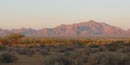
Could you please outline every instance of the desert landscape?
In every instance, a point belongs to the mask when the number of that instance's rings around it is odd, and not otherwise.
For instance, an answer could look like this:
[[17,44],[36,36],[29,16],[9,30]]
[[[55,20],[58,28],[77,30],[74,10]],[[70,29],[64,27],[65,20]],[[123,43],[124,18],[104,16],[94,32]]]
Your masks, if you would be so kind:
[[[48,38],[43,36],[39,37],[33,36],[26,36],[26,34],[32,32],[32,31],[18,29],[8,34],[1,35],[0,40],[0,65],[116,65],[130,65],[130,41],[129,37],[127,33],[129,31],[123,31],[123,29],[105,24],[106,25],[105,27],[107,28],[100,28],[103,24],[104,27],[104,23],[102,24],[95,22],[91,22],[85,22],[87,23],[85,26],[85,24],[81,26],[81,29],[89,29],[84,31],[88,32],[91,28],[91,35],[93,31],[93,36],[90,37],[88,34],[86,34],[83,36],[82,37],[83,34],[78,34],[73,37],[72,36],[68,37],[69,36],[64,37],[64,35],[61,39],[61,36],[54,36],[52,35],[53,33],[48,34],[52,36],[53,37],[49,36]],[[68,28],[73,30],[74,28],[71,27],[71,25],[68,27],[64,27],[66,30],[63,32],[67,31],[68,32]],[[98,29],[103,31],[104,32],[100,33],[97,31]],[[121,31],[122,32],[114,32],[116,30],[111,30],[114,29]],[[106,33],[105,33],[107,30],[112,31],[112,32]],[[110,35],[116,34],[114,35],[116,36],[107,36],[108,34]],[[67,35],[71,35],[71,33],[67,33],[69,34]],[[100,26],[99,28],[95,26]],[[47,31],[47,33],[51,32],[49,31]],[[88,27],[88,23],[90,27]],[[79,26],[79,30],[80,32],[80,28]],[[107,34],[106,36],[103,34]],[[58,27],[59,29],[61,28],[59,27]],[[60,29],[63,30],[65,29]]]
[[7,38],[6,40],[1,39],[0,41],[4,44],[1,44],[0,47],[0,65],[116,65],[114,64],[123,65],[129,65],[130,63],[130,41],[129,39],[119,40],[114,39],[108,40],[109,39],[104,40],[104,39],[91,40],[89,39],[77,41],[78,40],[58,40],[52,39],[36,40],[26,39],[22,40],[22,38],[17,38],[18,39],[14,41],[13,39],[16,39],[17,36],[15,37],[16,33],[13,37],[11,34],[12,38],[10,39]]
[[130,65],[130,7],[129,9],[130,4],[130,0],[0,0],[0,65]]

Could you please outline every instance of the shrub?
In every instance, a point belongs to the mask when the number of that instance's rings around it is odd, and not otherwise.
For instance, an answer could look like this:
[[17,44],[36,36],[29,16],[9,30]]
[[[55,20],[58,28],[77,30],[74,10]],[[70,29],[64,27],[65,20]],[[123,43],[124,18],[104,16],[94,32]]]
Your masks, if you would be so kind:
[[81,54],[80,52],[76,51],[69,51],[65,53],[66,56],[71,58],[74,59],[78,58]]
[[39,49],[38,52],[42,55],[49,55],[49,50],[45,49]]
[[6,53],[2,53],[0,56],[0,62],[5,63],[11,63],[16,61],[17,59],[17,58],[13,53],[5,52]]
[[8,48],[4,45],[0,45],[0,50],[4,51],[5,50]]
[[90,55],[88,59],[89,59],[87,64],[90,65],[130,65],[130,60],[128,55],[123,53],[113,52],[101,52],[94,54]]
[[91,44],[89,45],[88,46],[88,47],[93,48],[99,48],[100,46],[96,44]]
[[44,63],[44,65],[72,65],[70,60],[68,60],[70,59],[61,54],[53,54],[51,55],[46,57]]
[[35,53],[33,50],[25,48],[21,48],[16,51],[18,54],[31,56]]
[[76,41],[74,45],[75,48],[81,48],[85,46],[82,42],[78,41]]

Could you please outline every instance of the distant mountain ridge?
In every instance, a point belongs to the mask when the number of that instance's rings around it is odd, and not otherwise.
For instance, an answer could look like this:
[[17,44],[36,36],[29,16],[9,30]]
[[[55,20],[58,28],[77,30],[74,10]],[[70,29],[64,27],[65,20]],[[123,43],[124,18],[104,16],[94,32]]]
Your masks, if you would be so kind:
[[128,30],[120,29],[122,28],[114,26],[104,23],[100,23],[93,20],[89,20],[91,21],[85,22],[77,23],[69,25],[62,24],[62,25],[57,26],[54,28],[45,28],[38,30],[33,29],[29,28],[29,29],[24,28],[20,29],[11,29],[13,30],[0,29],[0,36],[5,36],[11,33],[18,33],[23,34],[27,36],[42,37],[72,37],[77,36],[78,31],[80,33],[78,34],[82,37],[88,37],[95,36],[110,37],[130,37],[130,29]]

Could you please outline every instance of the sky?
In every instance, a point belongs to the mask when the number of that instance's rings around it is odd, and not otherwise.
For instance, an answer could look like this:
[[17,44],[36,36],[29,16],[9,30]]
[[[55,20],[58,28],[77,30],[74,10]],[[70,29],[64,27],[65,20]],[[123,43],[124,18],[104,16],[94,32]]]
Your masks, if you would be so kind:
[[95,21],[107,23],[112,25],[120,27],[127,30],[128,29],[130,29],[130,0],[0,0],[0,28],[6,29],[19,28],[31,28],[38,29],[47,28],[51,28],[61,24],[69,24],[82,22],[86,22],[90,20],[95,20]]

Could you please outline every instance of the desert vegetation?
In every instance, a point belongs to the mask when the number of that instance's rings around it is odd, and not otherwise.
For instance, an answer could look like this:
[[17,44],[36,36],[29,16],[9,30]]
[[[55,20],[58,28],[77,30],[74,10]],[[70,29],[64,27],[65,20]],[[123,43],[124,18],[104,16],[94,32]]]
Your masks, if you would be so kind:
[[10,34],[10,35],[3,37],[0,38],[0,65],[130,65],[130,40],[128,39],[82,39],[78,40],[70,39],[64,39],[46,38],[30,38],[20,34]]

